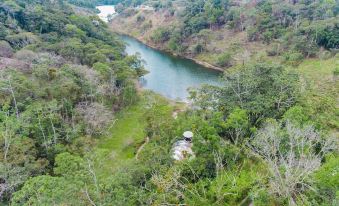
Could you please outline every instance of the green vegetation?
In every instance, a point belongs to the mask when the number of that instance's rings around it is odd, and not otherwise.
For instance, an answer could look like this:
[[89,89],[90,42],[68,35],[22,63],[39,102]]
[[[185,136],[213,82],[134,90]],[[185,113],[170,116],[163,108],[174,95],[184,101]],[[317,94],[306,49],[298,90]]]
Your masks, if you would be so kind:
[[[231,0],[165,1],[148,1],[156,10],[141,14],[128,7],[138,5],[145,1],[123,1],[120,6],[123,17],[135,16],[136,23],[152,25],[142,29],[151,29],[150,41],[168,48],[177,53],[210,57],[221,67],[231,67],[225,70],[221,86],[204,86],[190,91],[191,105],[175,104],[151,92],[137,90],[135,81],[147,72],[138,56],[127,56],[124,51],[125,47],[98,17],[79,15],[73,11],[74,5],[90,8],[102,3],[117,3],[121,1],[72,1],[7,0],[0,3],[0,205],[221,205],[337,205],[339,197],[338,87],[338,21],[338,7],[335,1],[250,1],[246,3]],[[182,140],[182,132],[192,130],[194,158],[175,161],[172,157],[172,147],[178,140]],[[182,22],[165,28],[166,21],[149,21],[149,16],[160,11],[168,19],[178,19]],[[210,45],[219,43],[230,32],[237,37],[227,44],[230,50],[219,49],[224,45],[217,45],[215,55],[210,49]],[[253,55],[247,54],[247,46],[255,50],[263,45],[267,48]]]
[[[122,15],[113,21],[114,28],[121,32],[131,34],[130,30],[138,38],[147,41],[161,49],[202,60],[223,68],[227,68],[233,65],[229,63],[230,55],[237,54],[236,63],[242,63],[251,57],[255,58],[259,56],[258,52],[266,52],[271,56],[283,56],[286,62],[296,66],[305,57],[322,57],[322,49],[326,49],[329,56],[333,56],[338,49],[339,29],[337,2],[333,0],[325,1],[320,0],[312,1],[281,1],[277,0],[257,1],[213,0],[182,1],[178,0],[166,5],[166,1],[161,1],[164,6],[156,8],[154,13],[139,11],[131,12],[131,7],[121,13],[127,12],[131,15]],[[145,22],[152,21],[152,27],[144,28],[141,23],[136,23],[136,16],[145,16]],[[208,41],[201,36],[209,30]],[[219,54],[220,58],[206,57],[210,54]],[[152,0],[144,4],[153,5]],[[233,44],[240,44],[236,50]],[[176,12],[171,13],[172,9]]]
[[168,102],[161,97],[151,93],[143,92],[142,96],[141,96],[139,101],[135,104],[128,107],[119,112],[115,117],[114,123],[110,127],[107,133],[101,139],[97,147],[104,150],[111,152],[111,158],[108,159],[103,166],[104,169],[100,171],[104,173],[109,173],[113,170],[119,166],[123,165],[127,161],[133,159],[136,153],[138,148],[142,145],[147,138],[145,133],[147,124],[146,123],[146,118],[145,114],[147,113],[149,107],[156,102],[160,105],[163,105],[163,109],[169,112],[172,110],[172,107],[168,106]]
[[145,1],[143,0],[67,0],[70,4],[75,5],[81,7],[94,8],[98,5],[119,5],[118,8],[120,7],[123,9],[130,6],[137,6],[143,3]]
[[[47,175],[58,174],[53,169],[57,161],[57,155],[64,152],[69,152],[79,155],[85,154],[88,147],[95,144],[96,140],[113,121],[115,111],[132,104],[137,101],[135,85],[135,79],[144,73],[141,61],[135,56],[125,56],[123,43],[108,31],[107,26],[95,16],[77,16],[68,5],[62,1],[41,3],[37,1],[28,2],[19,0],[0,2],[0,23],[3,33],[0,39],[1,44],[0,61],[0,127],[1,155],[0,172],[1,186],[0,193],[1,201],[8,201],[12,199],[13,193],[20,189],[31,177],[38,176],[36,181],[45,181],[62,186],[58,179]],[[29,184],[36,184],[32,179],[25,188],[31,191]],[[53,199],[46,199],[45,204],[49,204]],[[56,193],[53,195],[67,194],[67,190],[65,193]]]

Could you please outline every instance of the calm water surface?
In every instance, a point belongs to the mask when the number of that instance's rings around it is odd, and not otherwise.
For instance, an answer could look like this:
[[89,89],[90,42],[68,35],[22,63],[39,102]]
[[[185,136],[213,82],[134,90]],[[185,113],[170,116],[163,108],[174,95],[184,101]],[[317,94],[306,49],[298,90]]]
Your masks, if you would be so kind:
[[[187,88],[194,88],[199,87],[203,84],[209,84],[216,85],[220,84],[219,79],[221,72],[208,69],[190,60],[178,57],[153,49],[134,39],[127,36],[121,36],[121,38],[127,45],[126,52],[131,55],[138,53],[145,62],[145,68],[151,73],[149,73],[140,79],[141,84],[144,88],[152,90],[168,98],[175,100],[186,101],[188,96]],[[99,17],[103,20],[107,22],[107,15],[115,14],[114,5],[97,6],[100,11]]]
[[145,67],[150,73],[141,78],[140,81],[143,87],[154,91],[166,97],[171,99],[184,101],[187,100],[188,94],[187,89],[199,87],[203,84],[209,84],[216,85],[220,84],[219,77],[220,79],[221,72],[208,69],[190,60],[174,56],[154,49],[149,47],[133,38],[126,36],[121,36],[121,39],[127,44],[126,51],[130,55],[138,53],[145,62]]

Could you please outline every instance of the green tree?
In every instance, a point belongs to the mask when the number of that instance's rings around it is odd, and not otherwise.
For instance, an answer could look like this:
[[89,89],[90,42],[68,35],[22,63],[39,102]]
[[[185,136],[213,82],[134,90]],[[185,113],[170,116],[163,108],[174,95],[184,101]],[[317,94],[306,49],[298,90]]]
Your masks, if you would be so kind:
[[238,108],[236,108],[229,114],[223,126],[226,131],[232,140],[232,142],[236,145],[241,142],[242,139],[246,137],[245,136],[249,131],[250,122],[249,124],[249,118],[246,111]]
[[224,52],[224,53],[218,56],[216,64],[219,66],[224,67],[230,67],[232,64],[232,56],[230,52]]
[[64,204],[73,205],[86,204],[86,201],[79,198],[79,192],[81,188],[79,185],[74,182],[68,182],[70,181],[63,177],[54,177],[45,175],[41,176],[35,177],[27,181],[20,191],[14,193],[11,203],[14,205],[43,205]]
[[197,105],[203,105],[204,108],[211,106],[210,107],[218,111],[223,111],[227,113],[238,107],[247,111],[252,124],[267,117],[279,117],[289,108],[294,105],[299,94],[298,86],[299,84],[299,78],[297,74],[287,70],[283,67],[279,65],[263,63],[258,63],[256,64],[248,65],[232,70],[227,71],[224,76],[224,86],[220,87],[206,87],[202,89],[196,94],[194,98],[196,101]]
[[338,196],[339,184],[339,165],[338,167],[339,159],[334,153],[334,155],[330,155],[326,158],[326,162],[322,165],[320,169],[314,173],[313,177],[315,182],[316,190],[314,191],[309,191],[308,195],[309,197],[309,202],[310,202],[314,201],[319,203],[323,202],[330,205],[335,205],[338,200]]
[[170,36],[170,31],[168,29],[164,28],[159,28],[155,30],[152,34],[150,38],[153,42],[158,43],[163,43],[169,40]]

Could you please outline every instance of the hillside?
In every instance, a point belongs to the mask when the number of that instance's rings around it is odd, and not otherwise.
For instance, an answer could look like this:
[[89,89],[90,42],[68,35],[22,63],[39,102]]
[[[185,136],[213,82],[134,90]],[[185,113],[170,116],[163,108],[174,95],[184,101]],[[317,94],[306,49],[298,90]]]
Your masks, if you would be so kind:
[[124,44],[108,31],[107,26],[95,16],[88,17],[75,14],[71,6],[66,2],[61,1],[57,2],[24,1],[18,0],[0,2],[0,139],[1,143],[0,158],[0,200],[6,202],[11,200],[14,192],[18,191],[24,183],[33,177],[45,178],[41,175],[54,174],[55,159],[58,154],[68,151],[74,154],[87,154],[87,148],[92,148],[107,127],[111,125],[116,112],[137,101],[135,83],[142,68],[134,67],[140,61],[135,57],[124,55]]
[[187,57],[210,63],[216,66],[225,68],[254,59],[283,57],[287,61],[298,61],[305,57],[318,57],[322,55],[334,55],[338,49],[338,38],[339,24],[337,16],[338,12],[338,4],[334,1],[324,2],[320,1],[204,1],[161,1],[161,4],[147,3],[154,6],[154,11],[130,8],[125,9],[118,17],[112,20],[111,26],[115,31],[133,36],[154,47]]
[[[255,206],[324,206],[337,205],[339,201],[339,87],[338,83],[339,67],[339,41],[338,2],[333,0],[250,1],[226,0],[57,0],[0,0],[0,205],[47,205],[88,206],[162,205],[223,206],[228,205]],[[139,87],[138,79],[146,74],[147,66],[138,54],[130,56],[125,53],[126,45],[114,32],[130,35],[153,47],[210,64],[224,71],[220,84],[191,88],[188,103],[176,102]],[[119,14],[108,25],[97,17],[95,5],[114,4]],[[159,71],[164,73],[163,62],[156,57],[171,54],[150,52],[151,60],[160,61]],[[174,57],[168,65],[178,68],[178,63]],[[179,74],[174,77],[170,85],[178,84]]]

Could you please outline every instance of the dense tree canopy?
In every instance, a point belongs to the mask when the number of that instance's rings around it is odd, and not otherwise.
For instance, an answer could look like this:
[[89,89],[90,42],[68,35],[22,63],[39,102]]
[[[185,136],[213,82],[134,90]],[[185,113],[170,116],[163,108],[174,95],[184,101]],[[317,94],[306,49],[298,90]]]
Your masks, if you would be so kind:
[[[55,160],[56,155],[69,150],[69,146],[85,136],[93,137],[92,141],[102,133],[114,115],[114,111],[135,101],[134,79],[144,74],[143,66],[137,56],[133,57],[126,57],[123,43],[108,31],[107,26],[95,16],[79,16],[63,1],[19,1],[1,1],[0,6],[0,22],[2,34],[0,38],[0,58],[6,62],[0,69],[0,139],[1,143],[0,196],[2,201],[9,200],[14,192],[20,188],[29,177],[44,174],[51,174]],[[27,190],[33,192],[37,190],[43,184],[47,185],[41,192],[49,195],[40,200],[33,197],[27,201],[31,204],[65,203],[65,196],[74,197],[78,194],[76,190],[70,183],[68,192],[64,187],[65,178],[46,175],[30,180],[23,189],[22,194]],[[13,203],[20,205],[25,201],[27,196],[18,194]],[[56,168],[54,174],[60,174],[65,172],[59,172]],[[77,152],[82,152],[79,147]]]
[[[181,53],[191,49],[187,42],[193,42],[195,55],[203,55],[214,31],[224,27],[235,32],[242,32],[249,41],[260,41],[272,46],[267,52],[268,56],[280,55],[281,61],[266,61],[263,57],[235,65],[236,56],[231,49],[214,56],[218,67],[233,67],[225,71],[220,86],[207,86],[190,90],[191,95],[190,104],[170,102],[151,92],[137,90],[135,83],[137,79],[147,73],[138,54],[130,56],[126,55],[124,44],[109,30],[107,25],[91,12],[80,15],[75,10],[79,7],[93,8],[99,4],[120,4],[121,9],[138,6],[145,1],[95,0],[42,1],[38,0],[6,0],[0,2],[0,204],[23,205],[237,205],[336,205],[338,201],[338,123],[336,103],[338,67],[330,61],[332,70],[326,72],[326,82],[312,81],[297,71],[296,65],[302,64],[305,57],[315,57],[320,51],[326,54],[338,50],[338,6],[336,1],[276,1],[191,0],[179,2],[185,6],[178,17],[182,24],[156,28],[150,38],[153,43],[167,45],[172,51]],[[172,159],[173,147],[182,137],[183,131],[193,131],[192,148],[194,155],[181,161]],[[146,1],[157,10],[174,9],[175,1]],[[148,22],[145,16],[139,16],[137,23]],[[327,61],[315,60],[322,68]],[[319,72],[311,70],[308,75],[317,76]]]

